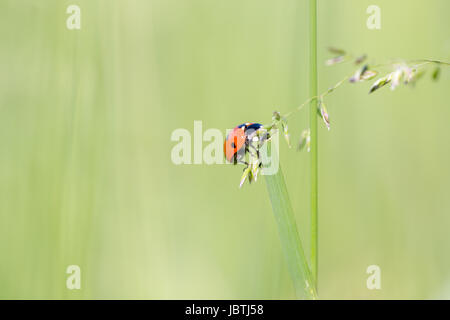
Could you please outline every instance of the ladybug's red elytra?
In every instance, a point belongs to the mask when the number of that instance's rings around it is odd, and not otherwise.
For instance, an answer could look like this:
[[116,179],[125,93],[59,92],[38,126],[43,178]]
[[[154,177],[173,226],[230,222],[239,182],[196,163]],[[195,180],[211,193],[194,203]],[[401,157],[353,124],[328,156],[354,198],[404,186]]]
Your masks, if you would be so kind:
[[238,162],[245,163],[243,160],[245,154],[248,150],[249,144],[249,134],[250,134],[264,127],[258,123],[244,123],[234,128],[229,134],[226,139],[224,143],[224,152],[226,160],[231,163],[237,164]]

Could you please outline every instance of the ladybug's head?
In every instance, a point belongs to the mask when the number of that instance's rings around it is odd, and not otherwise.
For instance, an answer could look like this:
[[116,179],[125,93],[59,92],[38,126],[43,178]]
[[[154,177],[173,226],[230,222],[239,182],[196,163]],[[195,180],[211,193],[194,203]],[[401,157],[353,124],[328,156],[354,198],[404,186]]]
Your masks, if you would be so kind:
[[232,132],[230,132],[226,139],[224,143],[224,154],[227,161],[231,163],[236,163],[236,161],[241,152],[240,151],[245,149],[246,136],[245,131],[245,127],[241,126],[237,126],[239,127],[234,128]]

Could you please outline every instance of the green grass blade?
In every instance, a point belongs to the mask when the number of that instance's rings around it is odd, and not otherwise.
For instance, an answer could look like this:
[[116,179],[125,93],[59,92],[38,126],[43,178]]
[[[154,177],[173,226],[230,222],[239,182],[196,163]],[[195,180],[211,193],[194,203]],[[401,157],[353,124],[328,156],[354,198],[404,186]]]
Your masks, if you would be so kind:
[[282,172],[280,167],[277,173],[273,175],[265,175],[266,184],[273,211],[278,228],[282,249],[285,256],[294,287],[298,298],[313,299],[317,298],[312,276],[307,263],[299,235],[294,214]]

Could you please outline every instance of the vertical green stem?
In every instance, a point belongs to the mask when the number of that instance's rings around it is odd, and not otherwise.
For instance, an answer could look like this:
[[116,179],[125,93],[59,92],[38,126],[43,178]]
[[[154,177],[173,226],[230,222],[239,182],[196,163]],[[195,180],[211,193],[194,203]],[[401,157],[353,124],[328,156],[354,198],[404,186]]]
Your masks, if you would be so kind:
[[[318,269],[318,144],[317,121],[317,101],[315,98],[310,105],[310,133],[311,137],[310,156],[311,166],[310,189],[311,202],[310,206],[311,224],[311,267],[312,275],[316,289],[317,291]],[[309,4],[310,6],[310,68],[309,72],[310,92],[310,96],[313,97],[317,96],[317,23],[317,0],[310,0]]]

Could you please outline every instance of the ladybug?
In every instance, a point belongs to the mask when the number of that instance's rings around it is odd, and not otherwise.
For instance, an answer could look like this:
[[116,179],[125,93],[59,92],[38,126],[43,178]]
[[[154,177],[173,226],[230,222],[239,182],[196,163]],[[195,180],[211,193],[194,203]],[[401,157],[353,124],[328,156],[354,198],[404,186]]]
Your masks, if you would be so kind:
[[[224,143],[224,153],[227,161],[234,164],[241,163],[247,164],[244,159],[246,152],[249,152],[249,147],[254,147],[250,144],[255,132],[264,127],[258,123],[244,123],[234,128],[229,134],[226,139]],[[260,151],[256,150],[258,156],[259,158],[259,152]]]

